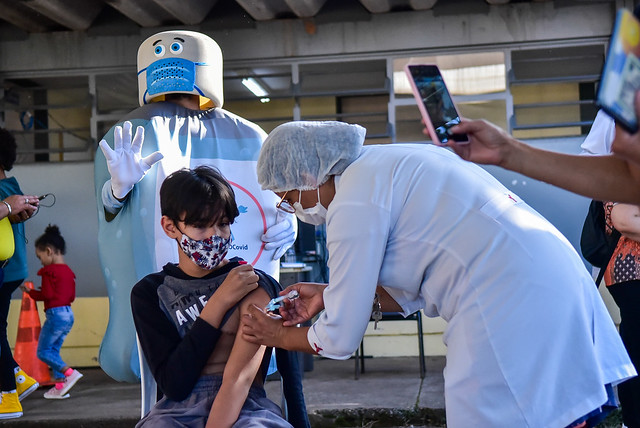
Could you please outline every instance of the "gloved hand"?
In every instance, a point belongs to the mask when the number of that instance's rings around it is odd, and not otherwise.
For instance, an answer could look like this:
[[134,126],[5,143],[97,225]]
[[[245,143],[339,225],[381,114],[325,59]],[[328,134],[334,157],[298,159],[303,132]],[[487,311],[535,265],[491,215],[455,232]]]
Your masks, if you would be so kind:
[[295,220],[295,216],[291,214],[281,217],[280,213],[276,218],[277,222],[266,230],[261,239],[265,244],[265,250],[270,251],[268,250],[276,249],[276,250],[271,260],[279,260],[285,252],[292,246],[296,239],[297,229],[297,223]]
[[134,185],[140,181],[152,166],[163,158],[163,155],[157,151],[144,158],[141,157],[141,151],[144,138],[144,128],[139,126],[132,141],[131,132],[132,125],[130,121],[125,121],[122,127],[117,125],[114,131],[114,149],[112,149],[104,139],[100,141],[99,145],[106,159],[108,170],[111,176],[111,185],[113,194],[117,199],[122,199],[132,190]]

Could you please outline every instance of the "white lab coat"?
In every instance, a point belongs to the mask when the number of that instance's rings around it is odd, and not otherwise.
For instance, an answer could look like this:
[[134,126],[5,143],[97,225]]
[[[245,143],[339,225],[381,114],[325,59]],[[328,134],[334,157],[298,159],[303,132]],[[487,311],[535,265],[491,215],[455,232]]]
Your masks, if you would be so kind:
[[376,284],[382,285],[408,314],[422,308],[427,316],[442,316],[448,323],[443,339],[448,348],[445,375],[445,397],[448,427],[563,427],[606,402],[605,384],[621,382],[635,373],[615,327],[580,257],[558,230],[480,167],[468,163],[443,148],[421,145],[365,146],[360,156],[335,180],[336,192],[327,212],[327,240],[330,280],[324,294],[325,310],[307,334],[310,345],[325,357],[347,359],[357,347],[368,325]]

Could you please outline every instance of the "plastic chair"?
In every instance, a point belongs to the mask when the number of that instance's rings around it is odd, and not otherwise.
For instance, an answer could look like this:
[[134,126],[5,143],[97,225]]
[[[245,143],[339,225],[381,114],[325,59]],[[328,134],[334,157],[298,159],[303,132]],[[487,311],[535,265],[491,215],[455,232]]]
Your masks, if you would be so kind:
[[[420,378],[424,379],[426,373],[426,369],[424,349],[423,329],[422,324],[422,316],[421,311],[418,311],[405,318],[400,312],[383,312],[382,319],[378,322],[416,320],[417,324],[417,329],[419,353]],[[356,351],[354,361],[355,359],[355,380],[359,379],[360,373],[365,373],[364,341],[362,340],[359,347]]]
[[151,372],[141,347],[137,333],[136,335],[136,340],[140,366],[141,384],[141,418],[143,418],[151,409],[157,401],[157,384]]

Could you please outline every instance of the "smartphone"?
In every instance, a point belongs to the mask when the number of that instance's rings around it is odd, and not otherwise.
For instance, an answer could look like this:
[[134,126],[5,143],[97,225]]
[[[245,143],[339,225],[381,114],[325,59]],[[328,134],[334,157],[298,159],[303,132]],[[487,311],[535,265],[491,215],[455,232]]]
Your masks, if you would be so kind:
[[460,117],[458,113],[440,72],[436,65],[414,64],[407,64],[405,69],[420,111],[432,141],[441,144],[445,144],[451,139],[458,143],[468,142],[467,134],[451,134],[448,129],[460,122]]
[[640,88],[640,39],[638,35],[640,31],[640,23],[629,10],[622,9],[617,12],[617,17],[609,44],[608,52],[603,69],[597,95],[597,105],[615,119],[616,123],[632,134],[638,132],[639,126],[634,106],[635,94]]

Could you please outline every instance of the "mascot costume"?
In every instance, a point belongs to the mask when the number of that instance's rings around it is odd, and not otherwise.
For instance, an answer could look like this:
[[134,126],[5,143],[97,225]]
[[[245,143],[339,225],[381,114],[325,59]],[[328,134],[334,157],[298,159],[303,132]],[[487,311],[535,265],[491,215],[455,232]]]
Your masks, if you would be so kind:
[[[295,242],[296,224],[294,215],[284,215],[274,208],[278,200],[274,193],[261,190],[256,178],[256,161],[266,133],[258,126],[221,108],[223,103],[222,53],[216,42],[204,34],[188,31],[165,31],[152,36],[142,43],[138,51],[139,107],[111,128],[100,143],[95,162],[95,186],[98,205],[99,235],[99,254],[109,298],[109,321],[99,352],[99,362],[103,370],[115,380],[137,382],[140,377],[135,331],[130,306],[130,293],[132,286],[147,274],[159,271],[167,262],[178,262],[176,244],[163,233],[160,223],[159,189],[165,177],[177,170],[205,165],[217,167],[234,188],[240,215],[232,226],[232,245],[228,257],[238,256],[278,279],[280,256]],[[172,101],[168,94],[188,94],[199,97],[200,110],[192,110]],[[132,140],[132,129],[137,130]]]

